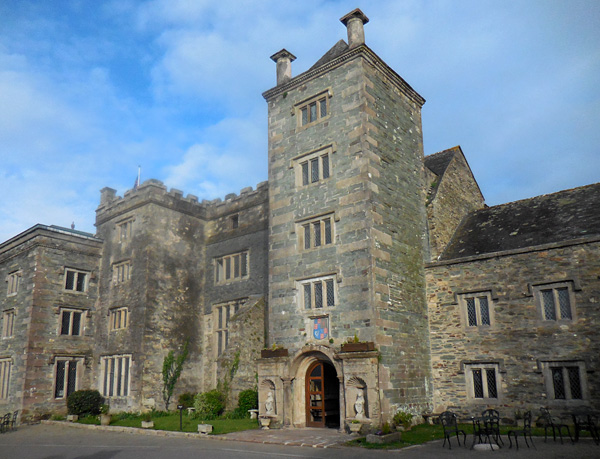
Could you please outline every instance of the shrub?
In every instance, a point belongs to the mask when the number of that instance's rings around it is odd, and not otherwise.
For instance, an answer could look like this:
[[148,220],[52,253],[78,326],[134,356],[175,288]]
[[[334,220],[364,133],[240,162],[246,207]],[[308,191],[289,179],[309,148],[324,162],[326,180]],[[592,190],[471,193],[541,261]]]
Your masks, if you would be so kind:
[[225,397],[223,393],[215,389],[204,393],[197,394],[194,401],[195,417],[206,420],[217,418],[224,410],[225,406]]
[[80,390],[74,392],[67,397],[67,405],[68,413],[71,414],[80,416],[87,415],[96,415],[100,414],[104,399],[100,393],[96,390]]
[[248,389],[240,392],[238,399],[238,406],[235,411],[237,415],[241,418],[245,418],[249,417],[248,409],[249,410],[258,408],[258,392],[253,389]]
[[189,408],[194,406],[194,400],[195,394],[193,393],[188,392],[180,395],[178,399],[178,405],[183,405],[184,408]]
[[411,422],[413,418],[413,414],[406,412],[401,410],[396,413],[393,418],[393,421],[396,426],[400,426],[401,425],[405,427],[405,428],[409,428],[411,424]]

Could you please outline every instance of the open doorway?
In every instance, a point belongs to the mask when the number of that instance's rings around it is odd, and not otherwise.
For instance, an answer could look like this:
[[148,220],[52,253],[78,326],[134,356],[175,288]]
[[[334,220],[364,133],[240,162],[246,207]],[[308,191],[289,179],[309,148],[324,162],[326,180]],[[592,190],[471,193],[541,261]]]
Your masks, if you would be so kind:
[[306,427],[326,427],[339,428],[340,424],[339,381],[334,367],[330,363],[322,361],[317,361],[309,366],[306,375]]

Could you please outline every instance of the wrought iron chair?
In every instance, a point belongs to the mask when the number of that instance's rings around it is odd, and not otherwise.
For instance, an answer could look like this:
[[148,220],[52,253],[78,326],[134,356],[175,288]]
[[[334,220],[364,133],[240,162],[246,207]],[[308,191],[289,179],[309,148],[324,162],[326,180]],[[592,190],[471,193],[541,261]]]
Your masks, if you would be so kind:
[[479,443],[484,443],[483,439],[486,438],[491,448],[493,448],[492,439],[500,449],[500,443],[504,444],[500,434],[499,424],[500,422],[500,416],[498,411],[493,409],[487,409],[482,414],[481,418],[474,418],[473,420],[474,438],[472,448],[475,446],[475,441],[479,439]]
[[581,431],[589,431],[594,441],[598,445],[600,445],[600,436],[598,428],[598,416],[591,413],[584,413],[576,413],[572,414],[575,432],[575,442],[579,441],[579,435]]
[[556,441],[556,432],[557,430],[560,438],[561,444],[563,444],[562,430],[565,429],[572,443],[574,442],[568,425],[559,421],[557,418],[552,417],[552,416],[547,408],[541,408],[541,416],[544,427],[545,438],[544,441],[547,442],[547,432],[551,428],[553,436],[553,440]]
[[12,413],[11,414],[10,412],[5,414],[1,419],[0,417],[0,432],[4,433],[8,431],[9,429]]
[[511,433],[515,439],[516,449],[519,450],[518,441],[518,436],[522,434],[529,449],[529,443],[527,439],[528,436],[534,449],[537,449],[534,444],[531,436],[531,432],[532,416],[531,411],[527,411],[524,415],[524,425],[523,429],[517,430],[510,430],[508,433],[508,437],[510,444],[509,448],[513,448],[512,447]]
[[9,425],[10,430],[16,430],[17,421],[18,415],[19,410],[15,410],[12,415],[12,418],[10,418]]
[[460,439],[459,434],[462,433],[463,437],[463,445],[466,446],[466,434],[463,430],[458,428],[458,423],[456,414],[450,411],[444,411],[439,417],[441,423],[443,428],[444,435],[444,439],[443,448],[445,445],[447,440],[449,445],[449,449],[451,449],[451,443],[450,438],[452,435],[456,435],[458,444],[460,447]]

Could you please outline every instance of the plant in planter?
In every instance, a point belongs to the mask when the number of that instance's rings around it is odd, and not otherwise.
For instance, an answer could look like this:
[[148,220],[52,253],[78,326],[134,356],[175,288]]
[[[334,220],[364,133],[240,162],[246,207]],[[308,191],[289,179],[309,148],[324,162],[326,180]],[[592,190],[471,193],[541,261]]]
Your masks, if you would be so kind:
[[154,423],[152,419],[152,411],[148,411],[142,414],[142,420],[141,424],[142,428],[146,428],[146,429],[154,427]]
[[110,408],[108,404],[102,404],[100,410],[100,421],[102,426],[107,426],[110,424],[111,420],[111,415],[109,414]]
[[362,423],[358,420],[354,419],[356,420],[352,420],[348,425],[349,428],[352,433],[360,433],[360,431],[362,427]]
[[375,350],[375,346],[373,342],[361,342],[356,334],[345,343],[341,344],[341,352],[362,352],[371,351]]
[[393,418],[393,422],[397,428],[401,427],[402,430],[409,431],[412,425],[413,414],[400,410],[395,414]]
[[270,350],[266,348],[262,350],[261,351],[261,358],[281,357],[285,357],[288,356],[288,349],[281,347],[283,346],[278,346],[275,342]]

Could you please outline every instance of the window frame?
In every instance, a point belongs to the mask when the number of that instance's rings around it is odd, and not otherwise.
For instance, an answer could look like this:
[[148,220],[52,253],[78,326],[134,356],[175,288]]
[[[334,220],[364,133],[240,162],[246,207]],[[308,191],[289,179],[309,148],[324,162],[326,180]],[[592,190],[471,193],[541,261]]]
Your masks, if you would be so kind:
[[133,233],[133,224],[135,220],[135,217],[131,217],[116,223],[117,239],[118,237],[119,242],[123,242],[130,241],[132,237]]
[[[321,311],[336,307],[339,299],[337,289],[336,274],[331,274],[317,277],[299,280],[297,282],[298,298],[299,308],[304,311],[311,311],[314,315],[314,311]],[[329,296],[330,291],[333,296],[333,303],[330,305]]]
[[[59,357],[56,357],[54,362],[53,379],[53,398],[56,400],[66,399],[70,394],[78,390],[80,377],[80,373],[83,367],[83,358],[76,356],[63,356]],[[64,362],[62,386],[62,395],[58,395],[59,369],[59,364]],[[69,393],[69,386],[70,372],[73,364],[75,364],[75,368],[74,372],[75,376],[75,380],[73,383],[73,390]]]
[[[532,289],[538,313],[538,316],[543,323],[551,324],[554,323],[570,323],[575,322],[577,318],[576,313],[576,307],[573,281],[563,281],[561,282],[555,282],[532,285]],[[552,294],[555,318],[547,318],[545,303],[543,292],[548,290],[552,290]],[[558,291],[562,289],[566,289],[569,303],[569,309],[570,317],[564,317],[562,313]]]
[[113,264],[113,271],[112,280],[115,285],[122,284],[131,281],[132,271],[132,264],[131,260],[123,260]]
[[[91,272],[89,271],[81,270],[73,268],[65,268],[63,286],[63,290],[72,293],[78,293],[76,294],[86,293],[88,289],[89,280]],[[68,288],[69,272],[75,273],[75,276],[72,282],[73,288]],[[82,287],[81,290],[78,288],[80,284],[79,277],[83,275],[83,282],[81,283]]]
[[[81,309],[66,307],[61,307],[59,310],[58,333],[58,336],[75,336],[80,337],[84,336],[85,328],[85,320],[87,311]],[[79,314],[79,328],[77,334],[73,334],[74,319],[73,321],[74,314]],[[69,314],[69,326],[68,324],[69,332],[67,333],[63,333],[64,318],[65,314]]]
[[[496,362],[469,362],[464,364],[464,370],[466,386],[467,398],[470,402],[479,403],[499,403],[502,399],[502,381],[500,364]],[[476,395],[474,371],[481,371],[482,398]],[[496,397],[490,397],[489,382],[488,373],[491,369],[494,372]]]
[[2,339],[6,339],[14,337],[14,330],[16,314],[16,308],[10,308],[4,310],[2,314]]
[[99,385],[101,394],[105,397],[111,399],[129,397],[131,393],[132,365],[132,354],[115,354],[111,355],[101,356],[100,361],[100,380]]
[[9,389],[11,376],[12,364],[13,363],[11,358],[0,358],[0,400],[8,400],[10,393]]
[[15,271],[11,272],[7,275],[6,279],[7,283],[7,297],[15,296],[18,294],[21,282],[22,272],[20,269]]
[[[325,214],[300,220],[296,222],[296,231],[298,235],[298,245],[301,251],[308,251],[334,245],[335,241],[335,216],[333,212]],[[320,240],[317,246],[316,227],[317,223],[319,226],[319,233]],[[329,242],[327,242],[327,238],[328,234],[327,229],[327,222],[329,222]]]
[[[225,285],[233,282],[237,282],[249,279],[250,275],[250,250],[246,249],[238,252],[217,257],[214,258],[214,285]],[[235,274],[237,270],[238,275]]]
[[[289,168],[294,169],[295,180],[297,189],[307,188],[311,186],[323,183],[331,178],[333,174],[333,165],[332,156],[335,151],[335,146],[331,144],[318,149],[306,152],[291,159]],[[316,164],[316,179],[314,176],[313,164]]]
[[[548,360],[541,362],[542,372],[548,401],[554,404],[572,404],[576,405],[585,404],[589,399],[589,394],[587,385],[586,370],[585,362],[576,360]],[[569,373],[569,368],[578,368],[579,390],[581,394],[581,398],[573,398],[572,389],[572,382]],[[552,370],[561,368],[563,386],[564,398],[556,398],[556,388]]]
[[[302,130],[319,123],[331,117],[331,105],[330,100],[332,97],[332,93],[330,88],[327,89],[299,102],[294,105],[294,112],[293,112],[297,119],[297,129]],[[314,105],[315,109],[314,118],[311,109]],[[325,109],[325,114],[323,114],[323,106]],[[304,114],[306,114],[306,122],[305,118]]]
[[[128,328],[130,319],[129,314],[128,307],[124,306],[125,307],[117,307],[109,309],[109,332],[124,330]],[[118,321],[118,326],[116,326]]]
[[213,331],[215,346],[215,357],[218,358],[227,350],[229,343],[229,327],[231,319],[237,314],[247,301],[247,298],[239,299],[213,305]]
[[[495,324],[495,319],[494,296],[492,290],[478,290],[474,291],[457,293],[457,299],[460,306],[461,319],[465,330],[476,330],[480,331],[493,328]],[[489,324],[483,324],[481,299],[486,298],[487,302]],[[469,310],[469,300],[474,299],[475,315],[475,325],[470,325]]]

